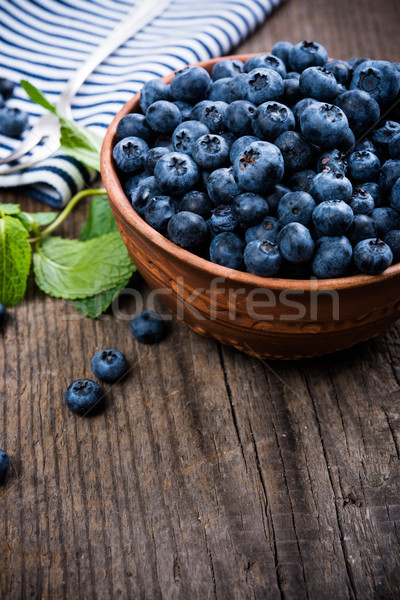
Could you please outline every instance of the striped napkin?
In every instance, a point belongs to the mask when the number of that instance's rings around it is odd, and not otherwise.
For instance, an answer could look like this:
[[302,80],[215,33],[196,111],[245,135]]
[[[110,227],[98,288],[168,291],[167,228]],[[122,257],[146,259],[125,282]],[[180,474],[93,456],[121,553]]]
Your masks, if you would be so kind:
[[[282,0],[173,0],[164,13],[120,47],[97,68],[82,86],[73,102],[72,109],[75,120],[103,136],[114,115],[131,96],[138,91],[147,80],[165,75],[188,64],[227,54],[261,24]],[[56,103],[61,92],[72,74],[134,6],[136,0],[18,0],[0,0],[0,76],[14,80],[27,79],[43,92],[52,103]],[[0,188],[18,188],[25,193],[53,207],[61,207],[94,176],[74,158],[58,154],[21,173],[0,176]],[[21,88],[17,85],[14,98],[8,101],[8,105],[27,111],[31,116],[31,126],[44,111],[28,99]],[[20,142],[0,135],[0,157],[4,157]]]

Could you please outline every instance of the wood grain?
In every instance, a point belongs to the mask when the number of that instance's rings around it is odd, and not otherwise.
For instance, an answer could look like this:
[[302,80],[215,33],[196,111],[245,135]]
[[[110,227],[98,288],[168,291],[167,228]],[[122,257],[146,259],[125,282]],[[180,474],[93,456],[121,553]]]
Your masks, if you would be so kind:
[[[153,348],[140,345],[130,336],[128,320],[137,307],[133,298],[122,298],[119,318],[107,316],[96,321],[80,318],[67,303],[42,296],[30,282],[27,298],[10,313],[10,320],[0,339],[0,446],[10,454],[12,469],[0,491],[0,597],[6,599],[238,599],[395,599],[400,597],[399,555],[400,325],[392,326],[385,334],[350,351],[314,360],[294,363],[262,362],[198,336],[178,322],[172,323],[168,339]],[[293,0],[285,4],[240,50],[261,51],[280,39],[317,39],[327,46],[332,56],[364,55],[399,60],[397,35],[400,13],[399,2],[363,0],[351,5],[345,1]],[[107,387],[107,411],[91,419],[76,418],[63,404],[64,389],[75,377],[90,376],[90,356],[103,347],[116,347],[125,352],[132,369],[121,385]],[[86,211],[82,208],[66,225],[62,233],[75,236]],[[39,209],[38,203],[9,194],[2,199],[20,200],[27,209]],[[144,284],[137,280],[134,285],[146,295]]]

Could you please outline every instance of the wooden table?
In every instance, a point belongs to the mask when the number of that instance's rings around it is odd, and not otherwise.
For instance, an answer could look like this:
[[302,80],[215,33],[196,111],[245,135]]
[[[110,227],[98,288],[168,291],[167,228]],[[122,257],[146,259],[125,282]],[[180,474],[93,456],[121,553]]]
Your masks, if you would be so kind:
[[[30,284],[26,300],[12,310],[1,344],[0,446],[10,454],[12,469],[0,491],[0,595],[2,599],[38,598],[61,599],[269,599],[384,599],[400,597],[399,551],[400,531],[399,473],[400,325],[391,327],[385,334],[348,352],[304,362],[262,362],[194,334],[181,323],[174,322],[168,339],[150,349],[135,342],[129,331],[129,314],[135,311],[134,301],[122,301],[120,318],[82,319],[64,302],[45,297]],[[332,0],[293,0],[285,4],[239,51],[263,51],[279,40],[316,39],[326,45],[332,57],[362,56],[399,60],[399,0]],[[103,347],[116,347],[125,352],[133,369],[125,381],[109,392],[106,412],[94,418],[78,418],[65,408],[62,394],[72,379],[90,375],[90,356]],[[61,233],[75,236],[86,211],[82,207]],[[26,208],[39,208],[37,203],[9,194],[7,200],[20,200]]]

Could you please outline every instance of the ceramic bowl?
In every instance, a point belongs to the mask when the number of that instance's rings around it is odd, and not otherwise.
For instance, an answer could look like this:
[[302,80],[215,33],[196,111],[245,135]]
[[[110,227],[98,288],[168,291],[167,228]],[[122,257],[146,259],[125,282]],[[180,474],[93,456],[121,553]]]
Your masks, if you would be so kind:
[[[291,280],[279,278],[265,278],[219,266],[175,245],[148,225],[133,209],[124,192],[112,160],[112,151],[116,142],[115,133],[118,122],[126,114],[140,111],[138,93],[119,111],[108,128],[103,144],[101,158],[101,171],[104,184],[109,194],[110,204],[122,237],[137,268],[150,287],[158,291],[160,299],[181,319],[196,332],[255,356],[271,359],[296,359],[312,357],[344,349],[377,335],[400,317],[400,264],[393,265],[380,276],[359,275],[327,280]],[[220,58],[199,63],[209,71]],[[236,57],[244,61],[251,55],[240,55]],[[163,79],[169,84],[173,74]]]

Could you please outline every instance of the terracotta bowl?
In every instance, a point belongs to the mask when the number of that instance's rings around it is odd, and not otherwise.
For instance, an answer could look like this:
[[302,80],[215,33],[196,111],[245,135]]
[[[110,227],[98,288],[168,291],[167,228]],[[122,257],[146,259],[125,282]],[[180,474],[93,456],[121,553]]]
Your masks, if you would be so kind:
[[[400,264],[393,265],[380,276],[361,275],[325,280],[290,280],[279,278],[264,278],[216,265],[177,246],[149,226],[133,209],[124,192],[113,164],[112,151],[116,142],[115,135],[117,124],[122,117],[131,112],[140,112],[138,93],[119,111],[108,128],[103,144],[101,158],[101,171],[104,184],[109,194],[110,204],[120,232],[129,252],[139,271],[150,287],[159,291],[160,299],[191,328],[197,333],[208,336],[249,354],[271,359],[297,359],[316,356],[344,349],[378,334],[400,317]],[[213,66],[219,59],[198,63],[210,72]],[[251,55],[239,55],[238,59],[245,60]],[[163,79],[168,83],[173,79],[171,75]]]

